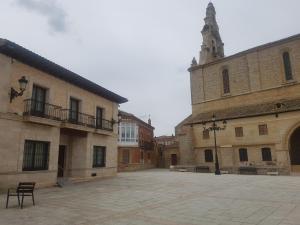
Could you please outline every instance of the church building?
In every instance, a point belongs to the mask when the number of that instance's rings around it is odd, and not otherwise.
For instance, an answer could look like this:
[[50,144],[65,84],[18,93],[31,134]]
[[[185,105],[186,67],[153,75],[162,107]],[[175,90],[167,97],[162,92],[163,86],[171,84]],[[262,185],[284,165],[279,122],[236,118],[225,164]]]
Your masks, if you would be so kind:
[[224,56],[224,47],[216,20],[216,12],[213,4],[209,3],[206,12],[205,24],[202,30],[203,42],[201,48],[199,60],[193,59],[191,66],[188,70],[190,74],[192,114],[184,120],[175,128],[180,150],[180,165],[206,167],[213,173],[216,159],[214,133],[207,130],[212,124],[214,120],[221,129],[216,131],[216,146],[220,170],[230,173],[242,173],[245,169],[257,174],[290,174],[300,171],[300,34],[252,48],[230,56]]

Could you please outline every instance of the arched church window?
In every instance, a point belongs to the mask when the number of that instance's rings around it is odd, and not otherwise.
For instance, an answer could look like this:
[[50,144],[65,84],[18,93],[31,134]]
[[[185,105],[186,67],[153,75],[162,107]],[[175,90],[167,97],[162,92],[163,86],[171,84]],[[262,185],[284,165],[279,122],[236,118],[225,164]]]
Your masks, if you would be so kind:
[[216,56],[217,55],[216,52],[216,48],[214,40],[212,40],[212,47],[213,55]]
[[226,94],[230,93],[230,89],[229,74],[228,69],[224,69],[222,72],[223,84],[223,93]]
[[285,79],[288,80],[293,80],[292,70],[291,67],[290,56],[289,52],[284,52],[282,56],[283,58],[284,65],[285,75]]

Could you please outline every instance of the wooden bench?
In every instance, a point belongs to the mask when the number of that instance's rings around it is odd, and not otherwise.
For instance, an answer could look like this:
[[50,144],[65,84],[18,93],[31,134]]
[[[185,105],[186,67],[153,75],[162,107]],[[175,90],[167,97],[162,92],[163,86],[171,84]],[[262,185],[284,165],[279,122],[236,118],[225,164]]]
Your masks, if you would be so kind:
[[199,173],[209,173],[210,171],[208,166],[197,166],[194,168],[194,172]]
[[239,169],[239,173],[242,174],[253,175],[257,175],[257,169],[256,167],[252,167],[248,166],[250,167],[240,167]]
[[[21,210],[23,207],[24,197],[26,196],[30,196],[32,197],[33,205],[35,205],[34,198],[34,194],[35,182],[20,182],[17,188],[12,188],[8,189],[7,195],[6,208],[8,208],[9,197],[12,196],[17,196],[18,200],[18,205],[21,206]],[[20,197],[22,197],[21,204],[20,201]]]

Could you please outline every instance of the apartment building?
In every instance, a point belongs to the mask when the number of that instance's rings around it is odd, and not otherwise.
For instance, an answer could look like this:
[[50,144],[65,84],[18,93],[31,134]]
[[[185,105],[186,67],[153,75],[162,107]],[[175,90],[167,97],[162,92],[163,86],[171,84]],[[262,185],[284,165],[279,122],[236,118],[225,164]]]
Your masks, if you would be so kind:
[[59,178],[82,179],[111,176],[115,175],[117,171],[118,105],[127,102],[126,98],[120,96],[30,51],[8,40],[0,39],[0,162],[0,187],[14,186],[21,181],[35,181],[40,186],[46,186],[55,184]]

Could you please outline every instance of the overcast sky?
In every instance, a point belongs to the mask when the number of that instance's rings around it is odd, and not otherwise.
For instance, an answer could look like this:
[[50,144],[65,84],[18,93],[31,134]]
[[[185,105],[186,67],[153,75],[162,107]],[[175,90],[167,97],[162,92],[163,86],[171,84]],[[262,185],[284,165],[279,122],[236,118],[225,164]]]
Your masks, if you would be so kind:
[[[1,37],[15,42],[71,70],[92,81],[129,99],[129,102],[121,105],[121,109],[132,113],[146,121],[150,113],[155,131],[155,135],[172,134],[176,125],[191,113],[190,89],[188,68],[193,57],[198,58],[200,48],[202,41],[201,30],[204,24],[205,11],[209,0],[71,0],[6,0],[1,2]],[[300,33],[300,0],[214,0],[221,36],[225,45],[225,56],[259,45]]]

